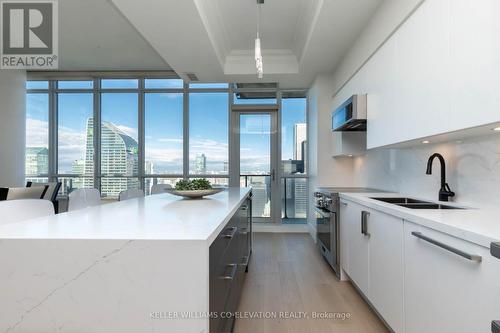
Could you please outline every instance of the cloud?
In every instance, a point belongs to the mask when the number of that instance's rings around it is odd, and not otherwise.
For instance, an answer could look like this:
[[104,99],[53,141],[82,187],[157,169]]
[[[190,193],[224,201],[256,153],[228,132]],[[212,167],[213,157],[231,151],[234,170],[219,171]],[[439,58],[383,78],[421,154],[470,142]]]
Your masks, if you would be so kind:
[[165,143],[178,143],[182,144],[183,143],[183,139],[177,138],[159,138],[155,141]]
[[[60,172],[70,172],[73,161],[79,159],[85,159],[86,141],[86,132],[79,132],[66,127],[58,127],[58,148],[59,166]],[[26,137],[26,147],[48,147],[48,122],[41,120],[31,118],[27,118]]]
[[117,125],[115,124],[116,127],[127,135],[135,139],[136,141],[138,138],[138,131],[136,128],[132,128],[127,126],[121,125]]
[[27,118],[26,123],[26,147],[48,147],[48,122],[46,121],[31,118]]

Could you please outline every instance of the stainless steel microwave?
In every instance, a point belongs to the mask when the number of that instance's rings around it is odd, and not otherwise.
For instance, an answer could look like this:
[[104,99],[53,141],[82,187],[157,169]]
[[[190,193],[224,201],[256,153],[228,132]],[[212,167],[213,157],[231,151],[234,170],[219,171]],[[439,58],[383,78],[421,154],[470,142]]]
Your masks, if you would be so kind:
[[367,94],[359,94],[351,97],[340,106],[336,110],[332,112],[332,131],[366,131],[367,127]]

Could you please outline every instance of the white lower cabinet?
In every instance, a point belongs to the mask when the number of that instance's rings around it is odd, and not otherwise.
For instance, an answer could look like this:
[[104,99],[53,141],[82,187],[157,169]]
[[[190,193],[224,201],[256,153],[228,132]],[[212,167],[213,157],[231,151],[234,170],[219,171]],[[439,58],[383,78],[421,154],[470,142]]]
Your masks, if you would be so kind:
[[491,255],[489,249],[449,235],[381,212],[347,200],[341,199],[340,219],[341,266],[355,285],[356,285],[386,322],[395,332],[416,333],[452,333],[490,332],[491,321],[500,318],[500,261]]
[[402,219],[373,210],[369,210],[370,214],[368,217],[368,231],[370,235],[369,246],[369,298],[373,305],[389,325],[396,332],[403,332],[403,221]]
[[348,245],[348,250],[349,256],[346,270],[350,278],[363,293],[368,296],[369,294],[369,254],[368,250],[369,242],[369,238],[362,233],[361,222],[361,214],[364,208],[360,205],[350,202],[345,202],[347,205],[344,210],[345,214],[342,218],[344,223],[341,222],[341,229],[344,225],[347,229]]
[[[491,320],[500,317],[500,265],[499,260],[491,256],[488,249],[413,223],[404,221],[404,289],[405,333],[435,333],[451,332],[455,333],[490,332]],[[465,258],[452,252],[455,248],[467,255],[481,256],[481,262]],[[433,240],[450,247],[447,249],[431,243]],[[421,239],[411,233],[417,233],[427,239]]]
[[396,332],[402,332],[403,322],[403,220],[362,206],[349,201],[341,201],[341,212],[340,230],[341,238],[341,248],[348,251],[342,257],[342,267],[347,273],[352,281],[369,300],[392,329]]

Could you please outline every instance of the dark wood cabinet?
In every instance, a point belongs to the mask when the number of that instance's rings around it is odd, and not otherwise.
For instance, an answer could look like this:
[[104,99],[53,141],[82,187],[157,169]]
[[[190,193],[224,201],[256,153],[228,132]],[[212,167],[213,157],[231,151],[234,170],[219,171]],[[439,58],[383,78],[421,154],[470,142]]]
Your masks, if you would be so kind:
[[234,325],[234,314],[237,310],[238,305],[243,285],[245,274],[248,270],[249,259],[251,254],[252,232],[251,197],[248,197],[226,225],[222,231],[210,246],[209,257],[210,290],[209,292],[211,320],[210,321],[210,333],[221,332],[231,332]]

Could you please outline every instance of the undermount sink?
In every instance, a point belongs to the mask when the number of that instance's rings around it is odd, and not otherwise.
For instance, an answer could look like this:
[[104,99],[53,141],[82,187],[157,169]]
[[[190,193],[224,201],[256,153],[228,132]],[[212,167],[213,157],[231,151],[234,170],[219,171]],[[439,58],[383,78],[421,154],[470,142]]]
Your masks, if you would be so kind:
[[414,199],[405,197],[373,197],[375,198],[370,198],[372,199],[385,202],[387,203],[398,204],[414,204],[412,203],[419,204],[430,204],[431,202]]
[[398,206],[407,208],[412,209],[465,209],[463,208],[446,205],[425,201],[404,197],[394,197],[378,198],[374,197],[370,199],[372,199],[388,203],[394,204]]

